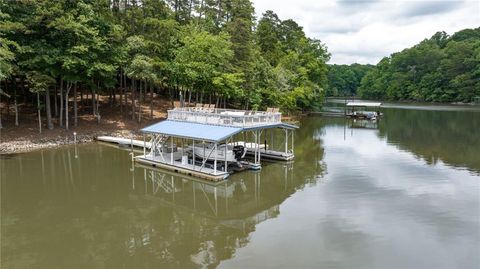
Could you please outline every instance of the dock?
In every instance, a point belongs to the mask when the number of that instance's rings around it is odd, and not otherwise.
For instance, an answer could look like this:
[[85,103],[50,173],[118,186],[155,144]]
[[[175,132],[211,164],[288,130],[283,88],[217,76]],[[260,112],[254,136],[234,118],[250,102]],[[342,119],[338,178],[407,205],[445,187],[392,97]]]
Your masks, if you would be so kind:
[[170,170],[177,173],[209,180],[215,182],[217,182],[226,179],[230,174],[229,172],[221,171],[214,171],[213,168],[198,166],[193,165],[195,164],[183,163],[180,161],[175,161],[168,163],[169,162],[164,162],[162,158],[158,157],[154,157],[146,155],[141,155],[134,158],[139,163],[153,167],[164,168],[162,169]]
[[[325,111],[311,112],[308,114],[312,116],[335,117],[350,118],[355,119],[376,120],[380,118],[383,114],[378,110],[383,104],[379,102],[353,102],[345,102],[345,106],[344,111]],[[376,111],[366,111],[367,108],[376,109]]]
[[[294,159],[294,156],[293,152],[284,152],[271,150],[265,149],[261,149],[260,152],[261,158],[272,160],[283,161],[290,161]],[[247,149],[247,155],[252,157],[255,153],[254,149]]]
[[104,142],[117,144],[121,146],[128,146],[142,148],[145,146],[148,149],[152,148],[151,147],[151,143],[149,142],[145,142],[141,140],[137,140],[124,138],[108,136],[99,136],[95,138],[98,141]]
[[[294,131],[299,127],[281,122],[281,113],[276,109],[267,109],[267,111],[252,111],[228,109],[217,109],[208,104],[194,107],[185,107],[169,110],[167,119],[149,126],[140,130],[144,135],[143,141],[129,139],[121,140],[108,137],[98,137],[101,141],[130,144],[130,145],[143,148],[143,154],[134,157],[135,162],[168,170],[173,172],[217,182],[227,179],[230,174],[240,172],[248,169],[257,170],[261,169],[261,159],[288,161],[294,160]],[[268,140],[270,145],[282,145],[278,148],[266,147]],[[282,139],[282,143],[273,144],[274,140]]]

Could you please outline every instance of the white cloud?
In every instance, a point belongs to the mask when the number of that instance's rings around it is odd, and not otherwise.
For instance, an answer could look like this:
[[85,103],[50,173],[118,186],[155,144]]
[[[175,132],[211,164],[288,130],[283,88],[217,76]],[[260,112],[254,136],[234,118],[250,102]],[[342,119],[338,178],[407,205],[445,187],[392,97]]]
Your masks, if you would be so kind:
[[436,31],[445,31],[450,34],[466,28],[475,28],[480,26],[480,0],[405,0],[401,1],[387,0],[325,0],[321,1],[309,0],[253,0],[258,17],[267,10],[273,10],[282,20],[293,19],[303,26],[308,36],[320,39],[327,45],[332,56],[331,63],[349,64],[355,62],[376,64],[380,59],[393,53],[414,45],[424,39],[431,37]]

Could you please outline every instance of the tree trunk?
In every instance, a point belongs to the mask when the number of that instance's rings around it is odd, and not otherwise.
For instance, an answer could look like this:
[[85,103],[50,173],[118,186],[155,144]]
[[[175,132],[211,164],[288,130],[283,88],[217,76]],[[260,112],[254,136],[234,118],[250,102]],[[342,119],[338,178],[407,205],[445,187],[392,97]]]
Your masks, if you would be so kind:
[[[10,116],[10,100],[8,99],[6,99],[6,106],[7,116]],[[5,82],[5,89],[8,90],[8,83],[6,79]],[[33,103],[33,98],[32,101]],[[26,98],[25,99],[26,101]]]
[[[0,129],[2,129],[3,128],[2,123],[1,117],[2,113],[2,109],[0,107]],[[1,98],[2,94],[0,94],[0,104],[1,102]],[[1,82],[0,84],[0,89],[1,87]]]
[[50,92],[50,91],[49,87],[46,88],[45,100],[46,106],[47,124],[48,129],[51,130],[53,129],[52,117],[51,112]]
[[40,105],[40,101],[39,92],[37,92],[37,110],[38,116],[39,128],[39,132],[41,135],[42,131],[41,116],[40,112],[41,114]]
[[81,84],[79,85],[80,95],[80,105],[84,106],[83,105],[83,103],[84,97],[83,99],[84,89],[83,84]]
[[62,128],[63,126],[63,83],[64,85],[63,80],[62,78],[60,81],[60,115],[59,124]]
[[168,87],[169,97],[172,108],[174,105],[173,95],[173,91],[172,87]]
[[[95,108],[97,116],[97,123],[100,123],[101,118],[99,108],[99,95],[97,92],[96,97],[96,108]],[[97,89],[99,89],[99,81],[97,81]]]
[[77,102],[77,84],[75,83],[73,90],[74,109],[74,127],[77,127],[78,125],[78,119]]
[[120,69],[120,81],[119,86],[120,84],[119,90],[119,94],[120,94],[119,98],[120,110],[122,117],[123,115],[123,96],[122,98],[123,90],[123,80],[122,69]]
[[13,80],[14,94],[14,103],[15,119],[15,126],[17,126],[19,125],[18,116],[18,110],[17,93],[17,85],[15,77]]
[[128,115],[128,108],[127,91],[127,78],[124,72],[122,72],[123,76],[123,86],[124,102],[125,102],[124,105],[125,111]]
[[95,96],[96,94],[94,89],[92,87],[92,115],[95,116],[96,116],[96,103],[95,105],[96,96]]
[[15,91],[14,102],[15,118],[15,126],[19,126],[19,120],[18,105],[16,93]]
[[[142,103],[143,99],[144,94],[142,94],[142,87],[143,89],[146,85],[146,81],[143,81],[143,84],[142,81],[140,83],[140,97],[138,109],[139,110],[138,115],[138,121],[140,124],[141,120],[142,110],[142,106],[141,101]],[[144,87],[141,86],[143,85]]]
[[204,11],[204,0],[201,0],[200,6],[199,17],[198,15],[199,21],[202,19],[202,14],[203,16],[202,12]]
[[154,101],[153,90],[153,83],[150,83],[150,118],[153,119],[153,105]]
[[55,117],[58,117],[58,112],[57,97],[57,93],[58,91],[57,86],[57,82],[55,82],[55,84],[53,92],[53,106],[55,110]]
[[136,82],[134,78],[132,81],[132,92],[131,96],[132,102],[132,120],[135,120],[135,96],[136,86]]
[[69,130],[69,125],[68,104],[68,100],[69,94],[72,84],[68,82],[67,87],[65,94],[65,124],[66,130]]
[[55,117],[58,117],[58,105],[57,101],[58,97],[57,94],[58,96],[58,88],[55,82],[54,91],[54,107]]
[[142,94],[143,84],[144,84],[142,80],[140,80],[139,83],[139,99],[138,97],[139,102],[139,106],[141,106],[141,102],[143,102],[143,92]]

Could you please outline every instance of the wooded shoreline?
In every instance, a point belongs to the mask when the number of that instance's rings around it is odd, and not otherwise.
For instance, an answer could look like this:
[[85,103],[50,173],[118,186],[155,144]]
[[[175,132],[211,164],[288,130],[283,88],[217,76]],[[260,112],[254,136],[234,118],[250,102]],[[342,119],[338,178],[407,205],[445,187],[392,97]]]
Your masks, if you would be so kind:
[[[137,136],[140,129],[152,123],[166,118],[167,109],[173,107],[170,101],[156,95],[152,101],[146,100],[142,103],[137,103],[137,116],[133,119],[127,115],[120,113],[119,105],[121,104],[112,102],[113,98],[97,95],[99,101],[97,109],[102,111],[102,117],[96,117],[92,112],[93,103],[89,102],[82,102],[80,97],[77,108],[81,112],[76,121],[78,126],[73,125],[67,130],[65,124],[62,128],[60,124],[66,120],[58,115],[52,115],[51,122],[53,128],[49,130],[47,121],[42,121],[42,131],[40,134],[37,119],[37,112],[33,106],[27,103],[23,103],[16,108],[10,106],[8,110],[6,102],[0,103],[0,108],[6,111],[3,115],[3,128],[0,128],[0,154],[6,154],[24,152],[40,149],[72,144],[74,143],[74,133],[77,133],[77,143],[85,143],[92,142],[95,137],[101,135],[119,136],[126,137]],[[74,120],[73,106],[70,106],[70,113],[63,113],[69,116],[70,120]],[[73,98],[70,98],[68,102],[73,103]],[[42,117],[45,117],[45,113],[41,113]],[[18,113],[19,109],[22,113]]]

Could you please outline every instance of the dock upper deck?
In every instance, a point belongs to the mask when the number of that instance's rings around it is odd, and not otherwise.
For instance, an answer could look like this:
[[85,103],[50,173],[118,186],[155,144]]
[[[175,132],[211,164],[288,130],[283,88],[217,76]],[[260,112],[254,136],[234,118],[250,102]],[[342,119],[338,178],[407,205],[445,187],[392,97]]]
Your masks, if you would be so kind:
[[168,120],[191,122],[195,123],[226,126],[246,128],[250,127],[265,126],[279,124],[281,124],[281,112],[254,111],[250,111],[230,109],[200,109],[193,107],[184,107],[182,108],[175,108],[171,110],[168,110]]

